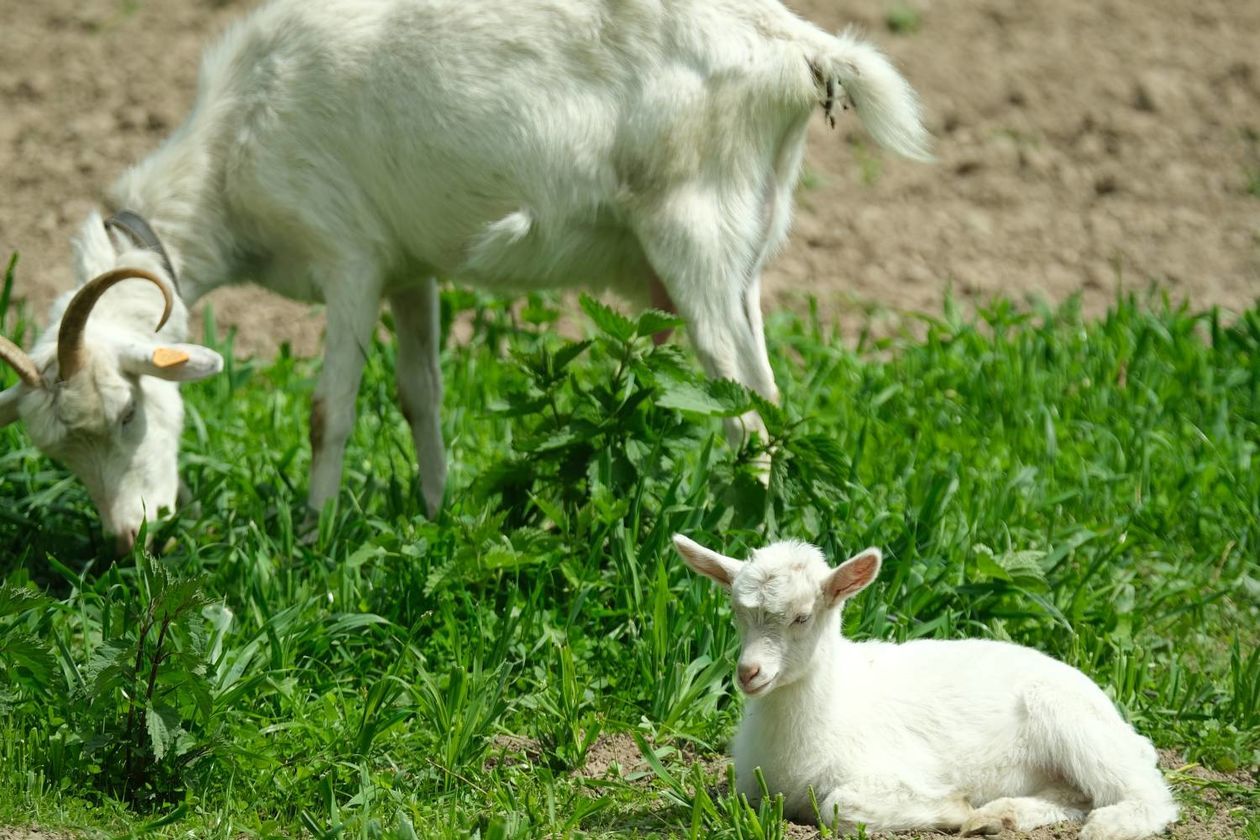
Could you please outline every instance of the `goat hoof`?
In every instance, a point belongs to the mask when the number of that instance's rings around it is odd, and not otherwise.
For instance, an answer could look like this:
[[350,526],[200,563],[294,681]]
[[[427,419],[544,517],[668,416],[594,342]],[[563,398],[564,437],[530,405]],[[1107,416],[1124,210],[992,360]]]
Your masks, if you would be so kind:
[[320,515],[312,509],[307,508],[304,515],[294,531],[298,544],[307,547],[316,545],[319,538]]
[[990,816],[975,816],[963,824],[960,831],[961,835],[966,837],[975,836],[986,836],[1000,834],[1004,829],[1004,821],[998,818]]

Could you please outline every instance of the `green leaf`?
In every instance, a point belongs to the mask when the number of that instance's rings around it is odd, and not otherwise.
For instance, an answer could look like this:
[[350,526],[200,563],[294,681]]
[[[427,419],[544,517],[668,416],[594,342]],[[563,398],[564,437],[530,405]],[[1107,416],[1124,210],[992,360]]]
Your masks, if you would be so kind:
[[995,579],[1010,582],[1012,578],[998,561],[993,551],[989,546],[982,544],[975,544],[972,550],[978,574],[985,578]]
[[727,408],[723,401],[710,394],[706,388],[696,383],[677,381],[663,384],[655,401],[656,405],[681,411],[709,416],[718,416],[726,413]]
[[17,587],[6,583],[0,586],[0,618],[6,617],[30,610],[44,607],[48,603],[49,599],[27,587]]
[[374,625],[388,625],[390,621],[378,615],[367,613],[348,613],[340,615],[326,627],[328,634],[332,636],[340,635],[352,630]]
[[149,701],[145,709],[145,722],[154,756],[156,760],[161,761],[174,743],[178,733],[178,719],[173,710],[163,708],[160,712]]
[[582,308],[601,332],[621,342],[627,342],[636,336],[636,324],[620,313],[588,295],[582,295],[580,302]]
[[578,342],[568,343],[555,352],[553,359],[552,373],[558,375],[571,363],[594,343],[588,339]]
[[649,309],[641,313],[636,324],[636,335],[642,337],[650,337],[659,332],[680,327],[685,324],[684,320],[678,316],[655,309]]
[[984,577],[1004,581],[1029,590],[1040,590],[1048,587],[1042,565],[1046,552],[1038,550],[1026,550],[1010,551],[998,556],[988,545],[977,544],[972,547],[977,571]]
[[0,639],[0,670],[15,668],[24,668],[41,687],[47,686],[51,679],[55,663],[54,657],[46,646],[30,635],[9,630]]
[[657,753],[648,743],[641,732],[636,730],[631,733],[632,737],[642,756],[655,774],[666,786],[677,800],[682,804],[689,804],[690,797],[685,787],[677,777],[665,768]]
[[1041,567],[1041,562],[1046,552],[1038,550],[1019,550],[1009,552],[999,557],[998,561],[1016,584],[1024,588],[1033,589],[1046,588],[1046,579]]

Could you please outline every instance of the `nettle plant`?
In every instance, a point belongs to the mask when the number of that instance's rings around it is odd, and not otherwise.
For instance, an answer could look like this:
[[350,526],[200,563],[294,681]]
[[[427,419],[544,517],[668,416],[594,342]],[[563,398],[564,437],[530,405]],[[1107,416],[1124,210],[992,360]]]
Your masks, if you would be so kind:
[[15,708],[29,709],[31,705],[44,701],[51,695],[55,680],[56,662],[47,644],[40,636],[38,629],[51,603],[50,599],[27,586],[7,581],[0,585],[0,713],[6,713]]
[[[680,318],[651,309],[631,319],[585,295],[580,304],[598,332],[589,340],[540,343],[514,357],[522,375],[516,387],[505,392],[494,410],[512,421],[512,453],[480,477],[480,489],[498,498],[512,525],[564,524],[577,537],[592,515],[607,522],[634,517],[649,495],[665,507],[676,498],[684,469],[705,471],[685,476],[715,496],[729,512],[725,525],[756,529],[791,505],[833,505],[844,482],[847,458],[823,436],[806,434],[783,407],[771,403],[733,381],[704,379],[677,342],[659,343],[653,337],[682,326]],[[696,418],[732,418],[756,410],[766,426],[766,439],[752,437],[733,455],[713,451],[714,431]],[[767,460],[770,464],[768,479],[761,473]],[[698,465],[690,457],[700,450]]]
[[[496,372],[492,406],[500,438],[481,442],[477,453],[485,464],[452,508],[461,536],[459,548],[425,577],[425,593],[462,592],[502,573],[523,574],[538,568],[530,593],[545,592],[547,604],[562,604],[557,658],[537,676],[548,688],[535,702],[555,724],[539,735],[549,762],[556,767],[577,766],[604,724],[587,703],[588,690],[622,692],[626,701],[668,731],[709,725],[725,691],[723,665],[728,633],[711,631],[717,602],[705,597],[696,609],[677,610],[678,598],[695,599],[661,561],[671,533],[684,527],[757,533],[806,508],[825,520],[850,496],[844,481],[851,464],[826,437],[809,433],[787,407],[767,403],[734,382],[704,379],[686,349],[686,336],[658,344],[655,336],[681,323],[659,310],[627,317],[586,296],[580,305],[594,331],[586,340],[564,340],[554,322],[561,316],[536,297],[516,311],[475,309],[474,342],[510,348],[511,365]],[[630,638],[631,660],[596,689],[575,680],[566,656],[584,673],[588,656],[624,656]],[[769,431],[734,450],[723,444],[721,418],[739,416],[755,408]],[[506,613],[501,586],[485,592]],[[591,639],[622,639],[607,652]],[[583,617],[576,633],[567,629],[578,613]]]
[[141,553],[132,577],[115,567],[106,574],[110,585],[93,587],[95,595],[83,598],[78,610],[101,637],[84,664],[71,659],[68,646],[62,646],[62,666],[69,683],[62,712],[65,721],[59,734],[63,753],[82,780],[114,797],[139,805],[154,806],[179,799],[188,782],[188,772],[200,760],[218,751],[219,741],[209,733],[217,705],[213,667],[231,616],[225,609],[208,603],[195,580],[175,574],[163,563]]

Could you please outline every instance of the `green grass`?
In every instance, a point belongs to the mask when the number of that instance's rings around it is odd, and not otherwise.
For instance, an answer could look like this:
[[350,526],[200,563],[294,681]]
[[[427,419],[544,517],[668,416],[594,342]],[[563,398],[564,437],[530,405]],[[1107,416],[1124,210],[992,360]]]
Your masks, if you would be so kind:
[[[340,507],[303,530],[307,412],[316,363],[291,357],[230,363],[223,376],[185,390],[189,405],[183,474],[200,503],[152,529],[161,557],[113,559],[82,487],[37,453],[17,427],[0,432],[0,820],[168,836],[479,837],[654,834],[719,838],[782,836],[773,802],[754,811],[728,794],[717,761],[741,709],[727,676],[737,642],[722,595],[684,571],[667,546],[670,533],[683,530],[737,553],[777,536],[810,538],[835,558],[872,543],[887,552],[882,580],[848,608],[846,629],[856,637],[993,636],[1033,645],[1085,669],[1153,740],[1218,769],[1254,768],[1260,756],[1260,468],[1260,309],[1225,324],[1217,315],[1125,298],[1102,320],[1084,321],[1073,306],[1030,314],[998,301],[970,322],[953,311],[923,321],[920,338],[863,339],[855,352],[815,317],[773,316],[769,333],[785,404],[763,409],[778,451],[768,492],[753,477],[750,453],[722,445],[717,415],[746,409],[750,398],[732,385],[702,385],[689,352],[644,338],[666,322],[651,314],[630,321],[587,301],[590,343],[554,338],[555,307],[539,299],[515,314],[501,301],[447,292],[444,319],[471,318],[472,341],[443,351],[451,480],[447,509],[435,523],[423,517],[406,426],[393,400],[391,342],[370,355]],[[630,780],[590,780],[580,772],[597,737],[636,738],[651,766]],[[1255,786],[1232,783],[1212,788],[1259,830]],[[9,336],[30,331],[10,306],[1,323]],[[504,736],[526,739],[526,755],[504,756]]]
[[922,27],[922,13],[917,9],[901,1],[889,7],[885,15],[885,24],[889,31],[896,34],[907,35],[917,32]]
[[1246,192],[1253,197],[1260,198],[1260,167],[1247,170],[1245,175],[1246,183]]
[[1247,128],[1242,131],[1242,137],[1245,147],[1243,173],[1243,188],[1246,194],[1260,199],[1260,132]]

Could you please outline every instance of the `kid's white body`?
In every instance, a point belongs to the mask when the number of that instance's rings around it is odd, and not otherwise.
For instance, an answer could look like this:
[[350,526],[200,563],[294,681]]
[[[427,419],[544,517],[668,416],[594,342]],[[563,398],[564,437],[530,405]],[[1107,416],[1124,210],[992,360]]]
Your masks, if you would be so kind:
[[866,825],[873,830],[932,829],[982,834],[1085,818],[1084,840],[1135,840],[1160,833],[1178,814],[1158,766],[1154,747],[1125,722],[1103,691],[1080,671],[1030,648],[991,640],[921,640],[901,644],[847,641],[840,633],[841,603],[873,580],[879,566],[879,553],[871,549],[832,571],[814,546],[782,542],[758,551],[745,563],[675,540],[690,565],[731,589],[742,640],[740,687],[750,696],[733,746],[738,790],[756,802],[762,795],[754,770],[760,768],[770,793],[784,794],[786,815],[797,821]]

